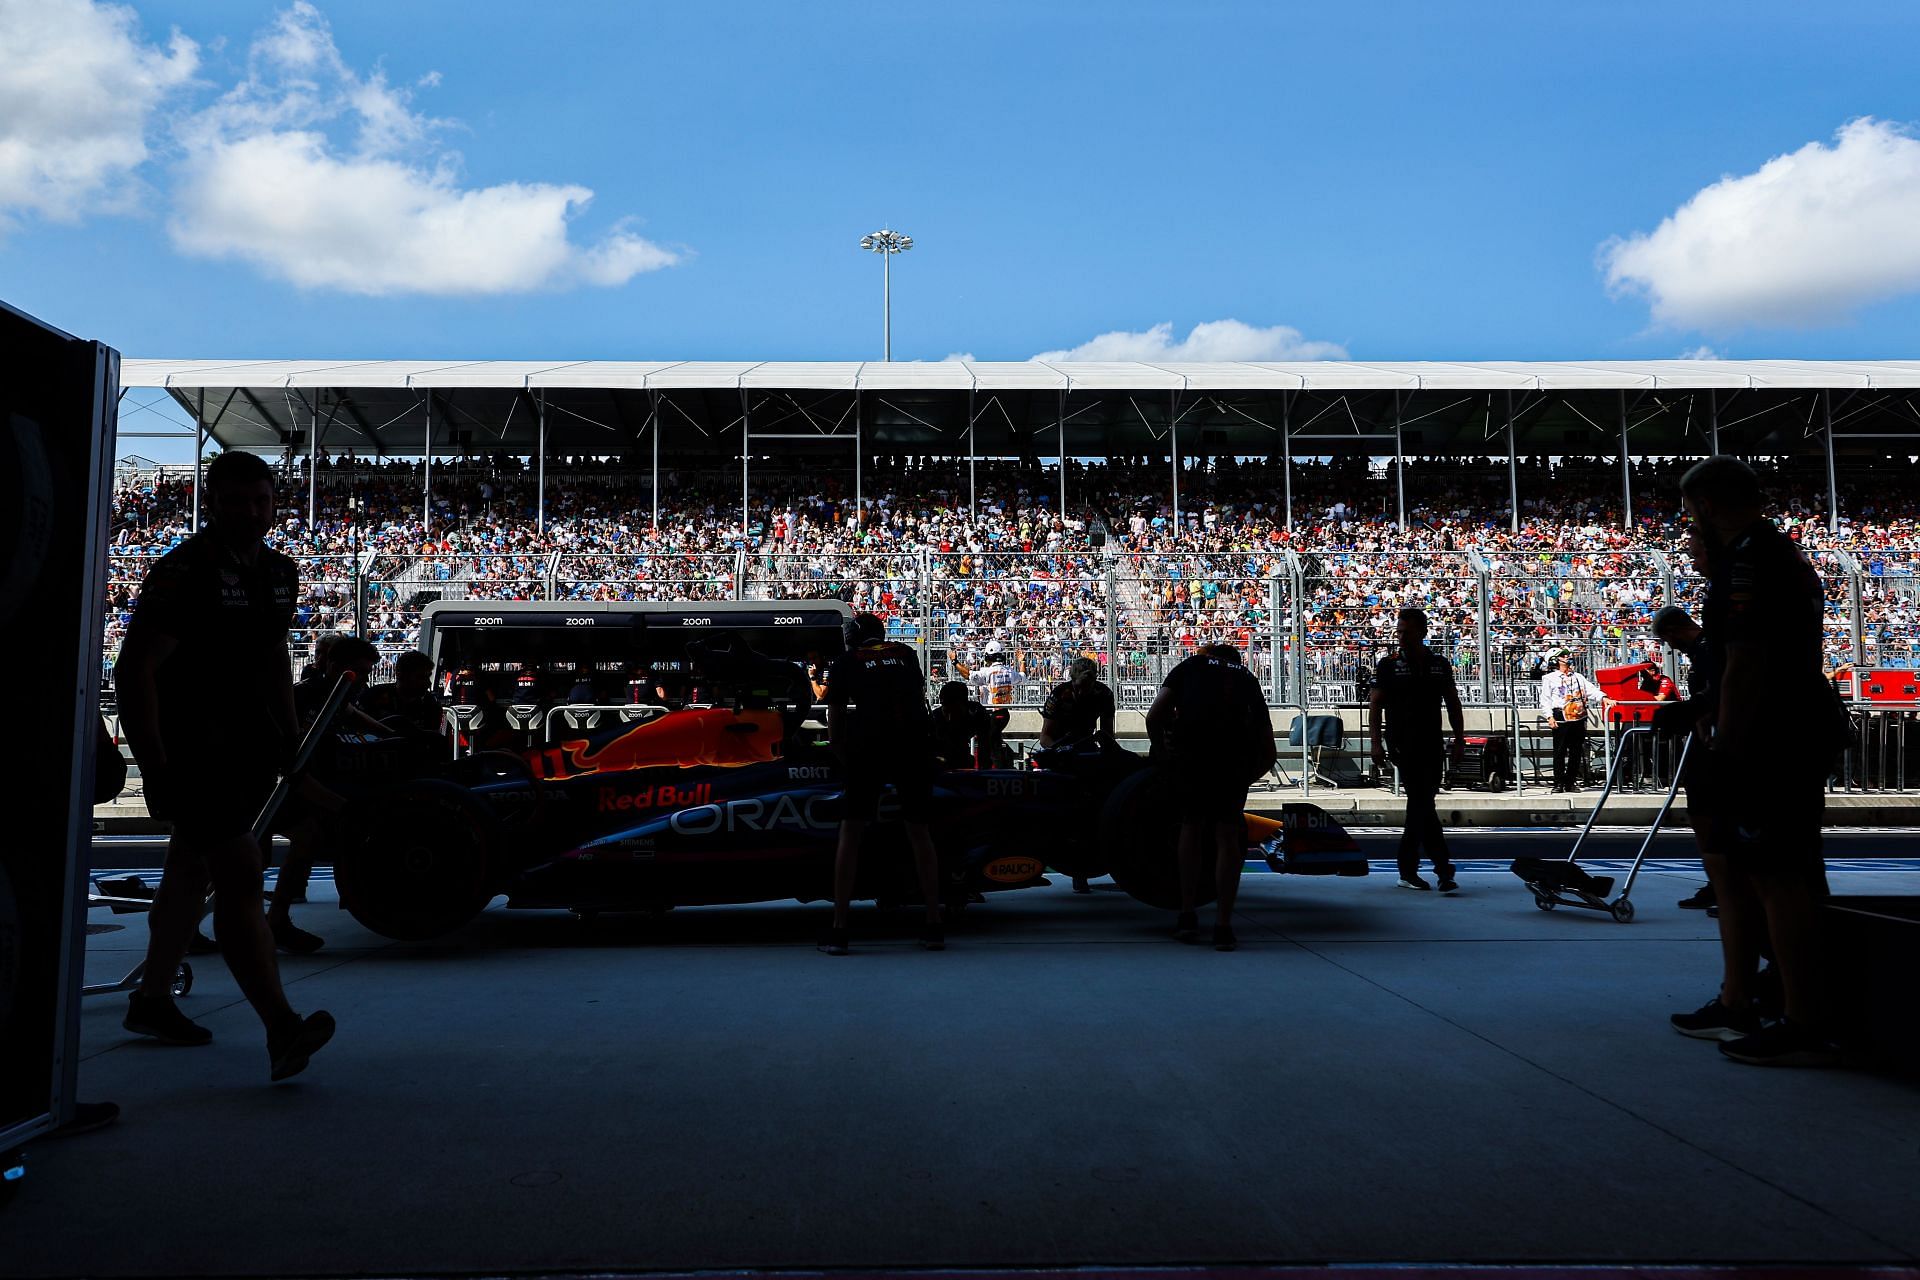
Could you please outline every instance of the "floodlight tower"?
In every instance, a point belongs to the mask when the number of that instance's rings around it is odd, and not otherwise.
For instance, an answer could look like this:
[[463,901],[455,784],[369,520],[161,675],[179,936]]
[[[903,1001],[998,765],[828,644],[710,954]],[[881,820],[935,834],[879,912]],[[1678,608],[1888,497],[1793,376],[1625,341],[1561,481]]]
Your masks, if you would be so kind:
[[890,362],[890,258],[896,254],[902,253],[912,248],[914,243],[912,237],[886,228],[862,237],[860,244],[862,248],[880,254],[883,259],[883,359]]

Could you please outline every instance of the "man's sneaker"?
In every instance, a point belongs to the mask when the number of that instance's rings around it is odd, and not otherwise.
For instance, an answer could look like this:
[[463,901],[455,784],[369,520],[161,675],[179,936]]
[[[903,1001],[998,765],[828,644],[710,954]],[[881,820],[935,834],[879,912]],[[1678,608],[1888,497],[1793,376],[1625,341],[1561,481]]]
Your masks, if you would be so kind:
[[305,1069],[311,1056],[331,1039],[335,1031],[335,1021],[327,1011],[317,1011],[289,1024],[278,1033],[270,1033],[268,1039],[271,1079],[277,1082],[297,1074]]
[[1704,910],[1716,906],[1716,895],[1713,887],[1711,883],[1700,887],[1694,894],[1678,901],[1677,905],[1683,909],[1695,909]]
[[324,946],[324,938],[299,928],[286,918],[269,914],[268,919],[270,931],[277,948],[292,955],[301,956],[315,953]]
[[849,954],[849,931],[845,928],[829,928],[818,944],[817,949],[828,955],[843,956]]
[[168,1044],[187,1046],[198,1046],[210,1043],[213,1038],[211,1031],[194,1022],[179,1010],[170,997],[147,997],[137,991],[130,994],[127,1012],[123,1020],[123,1027],[131,1032],[152,1037]]
[[1180,912],[1177,916],[1174,931],[1175,939],[1184,943],[1190,943],[1197,940],[1198,932],[1198,921],[1196,912]]
[[1438,876],[1437,891],[1443,894],[1452,894],[1458,891],[1459,886],[1456,880],[1450,875]]
[[944,951],[946,945],[943,928],[939,925],[928,925],[923,928],[920,941],[923,948],[929,951]]
[[1670,1017],[1670,1024],[1681,1034],[1694,1038],[1724,1041],[1729,1041],[1753,1034],[1761,1029],[1760,1017],[1750,1011],[1737,1011],[1723,1004],[1716,995],[1696,1012],[1675,1014]]
[[1724,1042],[1719,1047],[1722,1054],[1735,1061],[1752,1065],[1791,1067],[1830,1067],[1842,1065],[1842,1055],[1835,1045],[1801,1026],[1784,1019],[1765,1026],[1746,1036]]
[[1402,875],[1399,879],[1398,886],[1404,889],[1419,891],[1431,891],[1432,886],[1419,875],[1415,874],[1411,876]]
[[1231,927],[1225,924],[1220,924],[1215,926],[1212,937],[1212,943],[1214,950],[1222,952],[1231,952],[1237,948],[1237,939]]

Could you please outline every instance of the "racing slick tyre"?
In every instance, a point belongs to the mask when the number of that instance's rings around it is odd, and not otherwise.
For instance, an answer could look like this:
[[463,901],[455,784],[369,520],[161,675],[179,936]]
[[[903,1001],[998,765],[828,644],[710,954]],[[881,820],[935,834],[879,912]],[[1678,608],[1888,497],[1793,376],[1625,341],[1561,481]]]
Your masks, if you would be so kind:
[[367,797],[348,813],[349,828],[334,861],[339,899],[357,921],[377,934],[396,940],[419,941],[445,935],[476,917],[494,897],[501,828],[486,802],[457,784],[437,779],[415,779]]
[[[1116,883],[1132,897],[1152,907],[1177,911],[1181,905],[1177,846],[1180,823],[1172,795],[1173,779],[1163,766],[1150,766],[1122,780],[1108,798],[1100,818],[1100,840],[1109,857],[1109,871]],[[1197,906],[1209,903],[1215,898],[1214,858],[1210,850],[1203,850]]]

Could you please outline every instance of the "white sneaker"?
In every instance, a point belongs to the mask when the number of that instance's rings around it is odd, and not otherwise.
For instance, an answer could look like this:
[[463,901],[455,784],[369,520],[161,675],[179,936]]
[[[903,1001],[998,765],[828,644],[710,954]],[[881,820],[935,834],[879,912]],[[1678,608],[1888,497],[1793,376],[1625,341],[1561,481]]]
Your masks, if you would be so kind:
[[1431,891],[1431,884],[1415,874],[1412,878],[1402,876],[1398,882],[1399,887],[1410,890],[1425,891]]

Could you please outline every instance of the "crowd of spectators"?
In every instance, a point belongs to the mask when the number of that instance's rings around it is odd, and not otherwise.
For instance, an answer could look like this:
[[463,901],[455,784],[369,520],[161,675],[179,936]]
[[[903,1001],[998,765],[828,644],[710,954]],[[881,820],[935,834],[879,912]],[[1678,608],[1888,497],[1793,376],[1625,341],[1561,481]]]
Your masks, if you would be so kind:
[[[302,566],[296,652],[322,633],[353,628],[355,563],[365,566],[367,632],[388,654],[413,645],[420,611],[432,599],[675,600],[836,597],[886,618],[896,634],[926,640],[934,679],[966,674],[999,659],[1035,688],[1060,680],[1074,656],[1100,657],[1115,683],[1150,683],[1195,645],[1225,638],[1241,645],[1263,680],[1272,667],[1273,609],[1291,610],[1294,564],[1308,680],[1347,682],[1390,640],[1399,607],[1426,609],[1435,646],[1465,679],[1511,679],[1560,646],[1576,649],[1583,667],[1646,657],[1646,620],[1672,587],[1682,604],[1695,597],[1699,581],[1678,548],[1676,481],[1687,460],[1643,460],[1630,469],[1631,522],[1622,520],[1622,472],[1616,460],[1570,458],[1521,460],[1519,528],[1513,528],[1506,460],[1409,460],[1400,486],[1387,459],[1296,460],[1284,487],[1277,460],[1217,458],[1182,467],[1177,522],[1167,461],[1139,457],[1069,463],[1063,512],[1058,471],[1035,462],[881,456],[854,476],[756,462],[744,523],[738,470],[664,470],[656,495],[649,470],[606,459],[549,459],[543,511],[524,459],[436,460],[430,486],[417,461],[323,460],[315,476],[295,462],[283,470],[282,523],[270,541]],[[1828,661],[1837,667],[1852,658],[1854,604],[1839,552],[1859,564],[1861,641],[1868,665],[1920,665],[1920,508],[1911,464],[1899,459],[1842,475],[1839,531],[1828,532],[1825,468],[1792,464],[1768,473],[1777,511],[1821,568],[1829,589]],[[192,480],[178,471],[130,473],[114,494],[106,650],[115,653],[146,566],[189,534]],[[1490,626],[1479,634],[1479,598],[1484,574]]]

